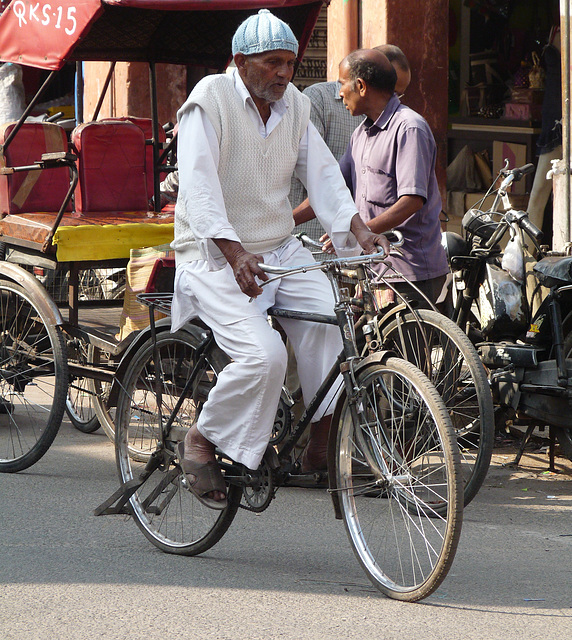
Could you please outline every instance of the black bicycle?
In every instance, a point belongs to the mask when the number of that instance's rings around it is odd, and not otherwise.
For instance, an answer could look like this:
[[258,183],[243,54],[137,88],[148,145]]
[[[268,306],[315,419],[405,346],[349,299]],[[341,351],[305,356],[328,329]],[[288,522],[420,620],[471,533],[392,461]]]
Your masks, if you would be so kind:
[[[349,539],[361,565],[374,585],[389,597],[413,602],[432,594],[445,577],[451,565],[461,532],[463,497],[459,450],[447,408],[429,379],[411,363],[381,350],[372,338],[378,325],[367,265],[383,259],[382,255],[368,255],[288,268],[264,267],[276,278],[317,268],[325,271],[335,295],[335,316],[326,316],[273,309],[271,315],[335,324],[340,328],[344,350],[292,432],[275,448],[270,444],[258,471],[248,470],[219,452],[218,457],[228,487],[228,508],[219,512],[205,507],[188,491],[175,448],[194,421],[227,360],[208,329],[191,323],[175,333],[160,331],[152,324],[149,338],[132,358],[123,378],[116,418],[116,457],[122,487],[96,510],[96,514],[130,512],[147,539],[167,553],[197,555],[212,547],[226,533],[245,495],[245,507],[259,513],[269,506],[278,488],[299,471],[291,453],[328,391],[335,385],[341,386],[334,413],[328,454],[330,491],[336,516],[344,520]],[[343,269],[356,269],[363,294],[363,313],[370,319],[360,324],[365,341],[372,347],[363,355],[358,348],[352,300],[338,283]],[[147,294],[140,297],[153,309],[170,312],[171,294]]]

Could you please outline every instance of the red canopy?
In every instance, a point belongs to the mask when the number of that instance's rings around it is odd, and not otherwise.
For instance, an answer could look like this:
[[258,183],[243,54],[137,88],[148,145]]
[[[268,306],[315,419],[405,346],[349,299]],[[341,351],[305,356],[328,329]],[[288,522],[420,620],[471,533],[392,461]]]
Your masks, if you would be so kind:
[[13,0],[0,17],[0,60],[46,69],[59,69],[68,61],[94,60],[114,61],[148,61],[196,65],[218,68],[224,67],[230,58],[232,36],[240,23],[259,8],[268,8],[290,25],[300,42],[300,56],[306,47],[324,0],[70,0]]

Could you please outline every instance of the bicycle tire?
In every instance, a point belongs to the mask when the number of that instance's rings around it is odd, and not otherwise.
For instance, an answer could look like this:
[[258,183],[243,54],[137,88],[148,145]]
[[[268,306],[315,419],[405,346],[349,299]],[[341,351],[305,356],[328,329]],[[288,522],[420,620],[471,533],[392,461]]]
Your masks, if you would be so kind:
[[11,281],[1,280],[0,288],[0,472],[19,472],[35,464],[48,450],[58,431],[63,417],[66,401],[68,378],[67,363],[62,330],[47,318],[41,306],[25,288]]
[[[66,401],[66,414],[75,428],[84,433],[92,433],[100,429],[100,423],[95,409],[93,392],[90,379],[82,376],[74,376],[70,371],[70,376]],[[68,346],[68,362],[76,361],[82,366],[92,362],[90,358],[90,345],[82,339],[74,339]]]
[[[464,506],[468,505],[478,492],[487,474],[493,450],[495,425],[493,400],[485,370],[474,346],[466,334],[451,320],[438,312],[422,309],[417,311],[423,329],[411,313],[406,313],[390,321],[386,326],[382,326],[382,348],[393,351],[398,355],[412,362],[428,376],[443,398],[451,416],[461,454],[464,489]],[[427,345],[432,353],[430,359],[425,356]]]
[[[93,407],[99,423],[111,442],[115,442],[115,433],[114,410],[107,407],[107,401],[111,388],[111,384],[91,377],[88,381],[88,388],[92,396]],[[109,360],[108,354],[105,353],[100,349],[90,344],[88,353],[89,361],[95,366],[103,366],[107,364]]]
[[[173,454],[176,445],[196,419],[219,371],[227,362],[226,356],[215,346],[211,350],[191,394],[183,403],[173,423],[172,438],[164,448],[159,447],[158,432],[162,419],[170,414],[194,365],[198,339],[184,331],[158,335],[156,348],[159,352],[161,401],[160,405],[156,393],[155,347],[151,339],[145,342],[135,354],[125,373],[116,414],[116,460],[121,482],[126,483],[137,479],[146,470],[149,474],[149,466],[132,455],[133,449],[146,453],[145,461],[153,454],[161,460],[160,466],[151,471],[149,477],[132,495],[129,502],[132,516],[147,539],[164,552],[182,555],[196,555],[209,549],[224,535],[236,515],[242,495],[242,488],[235,485],[228,486],[228,507],[220,512],[202,505],[186,487],[184,477]],[[163,417],[159,418],[158,405],[162,408]]]
[[[554,427],[553,425],[554,432],[559,443],[563,455],[570,460],[572,460],[572,429],[563,427]],[[567,359],[572,359],[572,330],[564,337],[563,346],[564,357]]]
[[354,405],[343,399],[337,435],[336,476],[342,515],[353,550],[369,579],[384,594],[394,599],[413,602],[428,596],[442,583],[453,562],[462,527],[463,498],[459,451],[447,409],[435,388],[426,376],[412,364],[399,358],[389,358],[382,364],[373,364],[358,372],[356,384],[359,391]]

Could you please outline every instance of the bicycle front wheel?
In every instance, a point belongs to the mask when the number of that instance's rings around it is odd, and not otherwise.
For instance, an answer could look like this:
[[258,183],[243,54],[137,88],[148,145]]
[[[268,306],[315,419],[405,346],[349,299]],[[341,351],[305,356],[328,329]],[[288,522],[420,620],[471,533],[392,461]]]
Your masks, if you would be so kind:
[[477,352],[467,336],[452,320],[434,311],[421,309],[416,312],[417,317],[410,313],[402,314],[382,328],[383,348],[394,352],[414,364],[426,374],[437,389],[448,409],[454,427],[461,456],[465,507],[475,497],[485,478],[489,467],[494,443],[494,410],[492,397],[486,374]]
[[355,405],[345,400],[340,417],[337,439],[337,485],[344,522],[354,552],[372,583],[388,597],[406,601],[417,601],[431,594],[444,579],[453,561],[461,531],[463,500],[459,451],[446,407],[428,378],[412,364],[398,358],[390,358],[383,364],[371,365],[359,373],[357,380],[358,393]]
[[238,486],[227,486],[228,507],[220,512],[202,505],[185,486],[186,482],[174,454],[176,442],[182,440],[190,427],[195,421],[219,372],[226,362],[224,354],[215,347],[211,350],[191,389],[173,419],[168,442],[161,444],[161,430],[171,416],[196,361],[197,340],[185,331],[158,335],[156,349],[152,340],[145,342],[134,356],[125,374],[116,414],[116,458],[119,474],[123,484],[146,478],[129,499],[133,517],[144,535],[156,546],[165,552],[183,555],[196,555],[212,547],[228,529],[238,509],[242,493]]
[[42,307],[25,288],[11,281],[0,281],[0,472],[16,472],[28,468],[40,459],[51,445],[60,427],[65,407],[68,381],[67,364],[64,348],[64,340],[61,328],[53,325],[43,312]]

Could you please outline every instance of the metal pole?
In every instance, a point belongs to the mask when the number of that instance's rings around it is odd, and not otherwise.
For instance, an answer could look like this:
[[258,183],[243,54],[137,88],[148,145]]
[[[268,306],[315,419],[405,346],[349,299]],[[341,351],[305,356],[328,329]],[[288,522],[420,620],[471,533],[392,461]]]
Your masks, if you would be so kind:
[[75,108],[76,125],[81,125],[84,121],[84,85],[83,66],[83,62],[79,61],[76,64],[76,85]]
[[160,153],[158,103],[156,66],[152,61],[149,65],[149,71],[152,119],[153,149],[153,161],[154,207],[154,211],[158,213],[161,211],[160,200],[160,178],[158,166]]
[[[101,93],[92,118],[93,121],[97,120],[99,113],[101,109],[114,73],[116,61],[112,61],[109,68]],[[112,107],[110,115],[113,115],[113,109]]]
[[570,83],[570,7],[572,0],[561,0],[561,28],[563,84],[563,144],[565,171],[565,207],[562,222],[562,233],[563,239],[569,243],[571,239],[570,228],[571,194],[570,174],[571,160],[570,128],[571,122],[570,118],[571,114],[570,109],[570,94],[571,90]]

